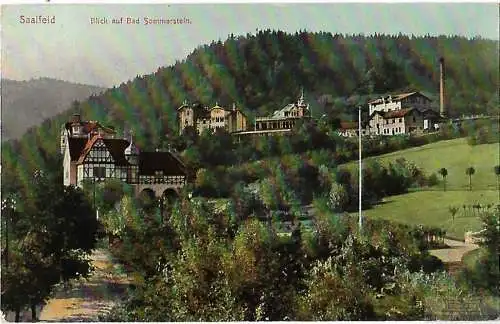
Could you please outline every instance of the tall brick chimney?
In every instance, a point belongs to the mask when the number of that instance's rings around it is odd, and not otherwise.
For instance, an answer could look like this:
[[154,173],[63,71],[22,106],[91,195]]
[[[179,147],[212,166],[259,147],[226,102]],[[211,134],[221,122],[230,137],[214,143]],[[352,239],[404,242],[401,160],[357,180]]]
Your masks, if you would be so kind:
[[442,56],[439,60],[440,64],[440,113],[441,117],[446,118],[447,114],[445,106],[445,66],[444,59]]

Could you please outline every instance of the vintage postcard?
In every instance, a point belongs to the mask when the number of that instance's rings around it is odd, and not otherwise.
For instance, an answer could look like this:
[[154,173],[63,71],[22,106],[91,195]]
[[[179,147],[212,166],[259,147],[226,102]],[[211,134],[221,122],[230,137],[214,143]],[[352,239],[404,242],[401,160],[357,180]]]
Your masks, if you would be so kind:
[[189,322],[194,321],[301,321],[500,320],[499,271],[500,234],[499,67],[498,3],[352,3],[326,2],[184,3],[70,2],[50,1],[1,3],[1,312],[5,321]]

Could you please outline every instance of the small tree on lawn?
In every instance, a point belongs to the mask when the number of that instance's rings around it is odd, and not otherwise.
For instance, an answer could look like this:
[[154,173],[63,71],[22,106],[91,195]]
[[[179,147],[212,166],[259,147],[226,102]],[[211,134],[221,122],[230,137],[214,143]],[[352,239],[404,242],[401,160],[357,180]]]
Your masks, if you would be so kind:
[[497,179],[497,189],[500,190],[500,165],[496,165],[494,168],[494,171],[496,175]]
[[343,185],[335,182],[332,185],[329,193],[328,200],[329,207],[335,212],[340,212],[344,211],[347,205],[349,200],[349,196],[347,191]]
[[446,191],[446,178],[448,174],[448,172],[446,168],[442,168],[438,171],[439,173],[442,177],[443,179],[444,191]]
[[470,192],[472,190],[472,186],[471,182],[472,176],[475,172],[475,169],[472,167],[468,167],[466,170],[466,175],[470,176],[469,177],[469,188]]
[[452,216],[452,219],[454,223],[455,215],[456,215],[458,211],[458,207],[452,206],[450,206],[449,209],[449,211]]

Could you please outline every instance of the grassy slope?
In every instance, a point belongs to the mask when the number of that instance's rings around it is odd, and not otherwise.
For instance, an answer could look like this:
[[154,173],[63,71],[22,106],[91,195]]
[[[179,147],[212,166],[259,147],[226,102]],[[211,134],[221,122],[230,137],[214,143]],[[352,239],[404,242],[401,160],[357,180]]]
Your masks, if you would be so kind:
[[[364,213],[369,217],[384,218],[411,224],[421,224],[429,226],[437,226],[447,230],[447,236],[463,240],[465,231],[476,231],[480,229],[481,221],[469,211],[464,211],[462,206],[478,203],[482,204],[499,203],[499,193],[496,189],[496,178],[492,167],[499,163],[499,143],[474,146],[469,146],[465,139],[456,139],[443,141],[423,146],[395,152],[374,158],[386,163],[402,157],[414,162],[428,174],[435,172],[442,167],[447,168],[448,172],[447,184],[450,191],[444,192],[437,188],[433,191],[413,192],[403,195],[388,197],[383,201],[385,202]],[[465,174],[465,169],[469,166],[473,166],[476,171],[472,179],[473,191],[468,191],[468,178]],[[460,208],[453,222],[448,207],[455,206]],[[349,169],[356,168],[356,161],[347,165]]]
[[[430,191],[414,192],[402,195],[387,197],[382,204],[378,205],[364,213],[367,217],[382,218],[393,220],[409,224],[419,225],[434,226],[446,229],[448,237],[463,240],[466,231],[477,231],[481,229],[481,222],[477,216],[469,209],[463,210],[463,204],[469,205],[477,203],[484,204],[488,204],[498,202],[498,192],[493,191],[449,191],[445,192],[439,191]],[[448,208],[451,206],[461,207],[453,220]]]
[[[465,138],[437,142],[419,147],[412,148],[387,154],[377,157],[367,158],[370,159],[376,159],[383,162],[395,161],[397,159],[403,157],[409,161],[413,161],[418,166],[427,172],[425,174],[437,173],[439,169],[444,167],[448,170],[447,187],[453,190],[459,190],[468,189],[469,179],[465,172],[466,168],[470,166],[474,166],[475,172],[472,178],[472,183],[473,189],[479,189],[483,190],[488,189],[495,190],[497,185],[495,175],[493,170],[494,166],[500,164],[500,152],[498,143],[472,146],[468,145]],[[357,167],[357,162],[352,162],[346,165],[351,168]]]

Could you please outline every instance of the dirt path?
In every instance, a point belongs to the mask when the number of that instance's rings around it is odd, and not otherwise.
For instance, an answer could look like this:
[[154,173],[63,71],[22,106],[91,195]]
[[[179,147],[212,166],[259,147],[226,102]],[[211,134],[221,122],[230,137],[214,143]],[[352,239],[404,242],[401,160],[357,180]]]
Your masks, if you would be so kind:
[[103,249],[96,249],[91,256],[93,265],[95,269],[89,279],[84,279],[74,282],[71,288],[57,292],[56,297],[49,300],[42,310],[39,317],[40,321],[60,322],[79,321],[97,321],[98,315],[107,313],[111,308],[125,293],[130,282],[126,274],[122,271],[119,265],[113,264],[108,251]]
[[445,263],[459,263],[462,261],[462,257],[467,253],[476,249],[480,247],[476,244],[470,243],[465,243],[461,241],[452,240],[448,239],[444,239],[444,243],[449,246],[449,248],[441,249],[429,250],[430,254],[431,254],[439,258]]

